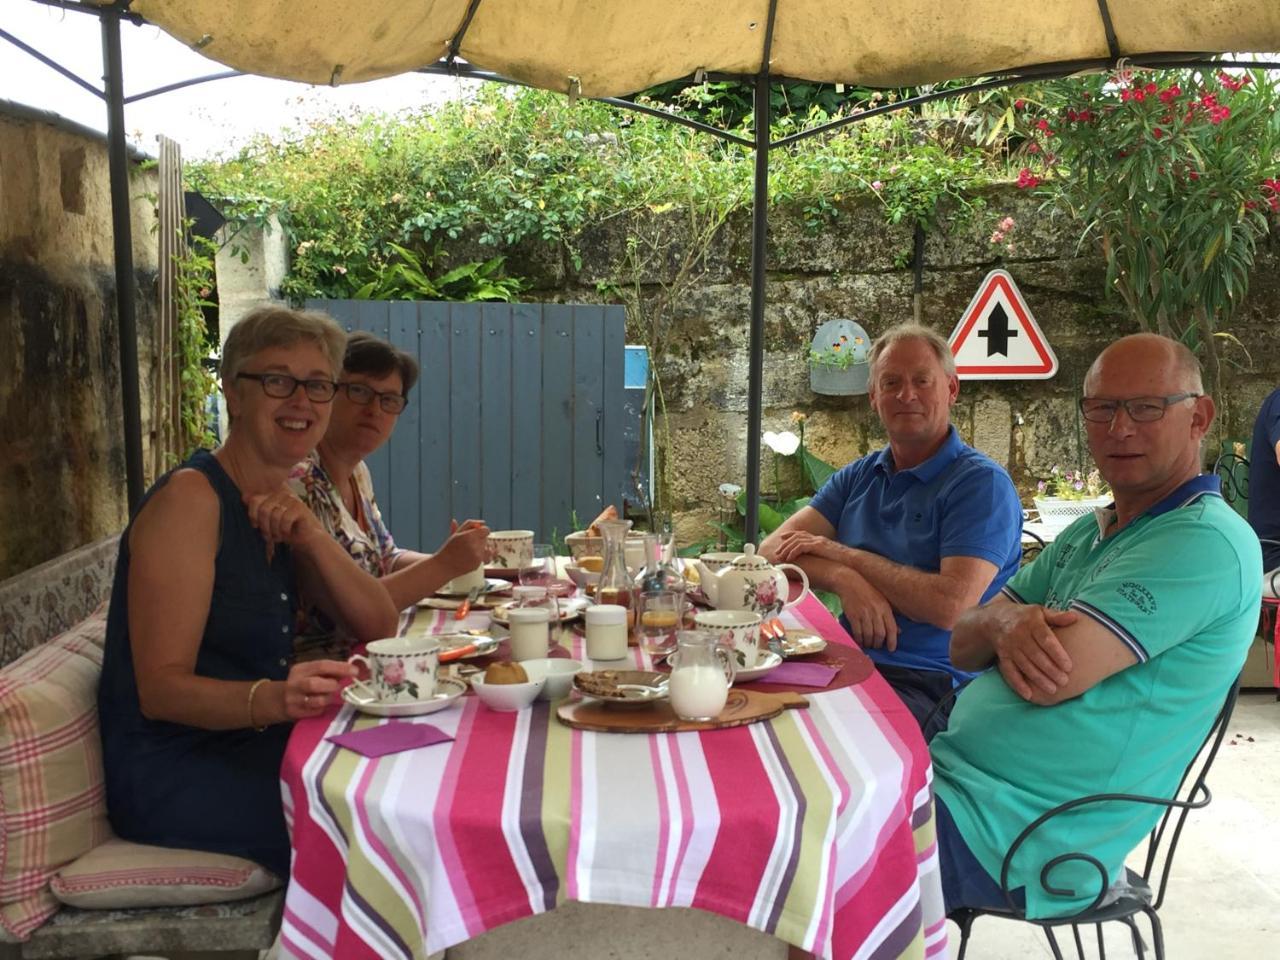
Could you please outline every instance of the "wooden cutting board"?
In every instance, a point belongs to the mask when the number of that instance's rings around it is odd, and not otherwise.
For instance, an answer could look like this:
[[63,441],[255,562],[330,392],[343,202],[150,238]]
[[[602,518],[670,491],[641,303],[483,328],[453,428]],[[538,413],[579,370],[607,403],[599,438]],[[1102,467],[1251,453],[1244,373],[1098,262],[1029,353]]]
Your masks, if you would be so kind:
[[725,709],[712,721],[700,722],[683,720],[676,715],[668,699],[641,706],[605,704],[594,700],[570,700],[559,706],[557,715],[562,723],[574,728],[598,732],[623,733],[643,733],[700,731],[736,727],[773,718],[786,709],[807,708],[808,700],[802,695],[791,692],[767,693],[751,690],[730,689]]

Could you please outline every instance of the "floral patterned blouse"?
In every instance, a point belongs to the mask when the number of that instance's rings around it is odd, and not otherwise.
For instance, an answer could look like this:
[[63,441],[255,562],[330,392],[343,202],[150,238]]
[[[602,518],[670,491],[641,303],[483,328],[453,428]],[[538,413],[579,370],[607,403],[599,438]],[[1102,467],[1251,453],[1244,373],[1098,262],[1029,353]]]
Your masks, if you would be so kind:
[[[317,452],[313,452],[294,467],[289,478],[290,487],[314,513],[322,525],[347,551],[360,566],[376,578],[391,572],[401,551],[396,545],[382,518],[374,498],[371,477],[367,467],[362,461],[351,476],[355,487],[358,511],[366,518],[367,531],[346,507],[340,492],[323,467]],[[300,660],[332,655],[346,658],[350,641],[320,609],[312,608],[306,612],[306,621],[298,634],[295,651]]]

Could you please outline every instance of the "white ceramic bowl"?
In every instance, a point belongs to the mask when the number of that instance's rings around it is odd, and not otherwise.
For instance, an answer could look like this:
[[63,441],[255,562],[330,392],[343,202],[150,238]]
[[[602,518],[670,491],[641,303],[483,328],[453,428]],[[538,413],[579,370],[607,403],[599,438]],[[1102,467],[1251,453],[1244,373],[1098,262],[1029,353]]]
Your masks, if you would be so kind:
[[544,700],[558,700],[568,695],[572,687],[573,676],[584,669],[584,664],[578,660],[562,658],[541,658],[523,661],[522,665],[532,680],[542,676],[545,685],[537,698]]
[[[584,531],[578,531],[565,536],[565,545],[574,561],[585,556],[603,556],[604,548],[604,541],[602,536],[591,535]],[[638,569],[645,564],[643,534],[628,533],[624,548],[626,565],[630,568]]]
[[531,672],[529,682],[516,684],[485,684],[483,674],[477,674],[471,678],[471,684],[480,700],[491,709],[505,712],[517,711],[529,706],[541,693],[545,684],[545,677],[540,674],[536,677]]
[[585,591],[599,582],[600,573],[587,570],[579,565],[570,563],[565,565],[564,570],[567,577],[580,589]]

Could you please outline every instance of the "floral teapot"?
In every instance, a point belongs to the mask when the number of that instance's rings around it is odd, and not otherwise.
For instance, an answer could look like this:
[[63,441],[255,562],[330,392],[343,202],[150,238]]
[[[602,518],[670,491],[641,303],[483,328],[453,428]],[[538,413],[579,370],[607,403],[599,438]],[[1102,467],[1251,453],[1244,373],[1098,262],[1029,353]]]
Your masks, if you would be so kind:
[[[755,612],[766,618],[777,615],[784,608],[799,602],[809,591],[808,577],[803,570],[793,564],[770,565],[765,558],[756,553],[754,544],[746,544],[742,555],[725,564],[700,560],[696,562],[701,588],[708,600],[715,608],[723,610],[746,610]],[[784,571],[790,569],[799,574],[803,587],[795,601],[787,603],[788,581]]]

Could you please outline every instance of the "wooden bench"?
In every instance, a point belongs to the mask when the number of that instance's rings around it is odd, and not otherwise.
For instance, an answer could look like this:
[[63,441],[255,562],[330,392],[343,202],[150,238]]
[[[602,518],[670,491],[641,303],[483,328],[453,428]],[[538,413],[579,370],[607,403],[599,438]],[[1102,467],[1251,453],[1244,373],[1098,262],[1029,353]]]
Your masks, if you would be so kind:
[[105,599],[109,596],[118,546],[118,536],[74,551],[0,584],[0,960],[36,958],[80,958],[137,953],[210,952],[255,954],[270,947],[278,931],[283,900],[278,880],[249,861],[194,852],[165,850],[113,839],[106,819],[95,696],[105,630]]

